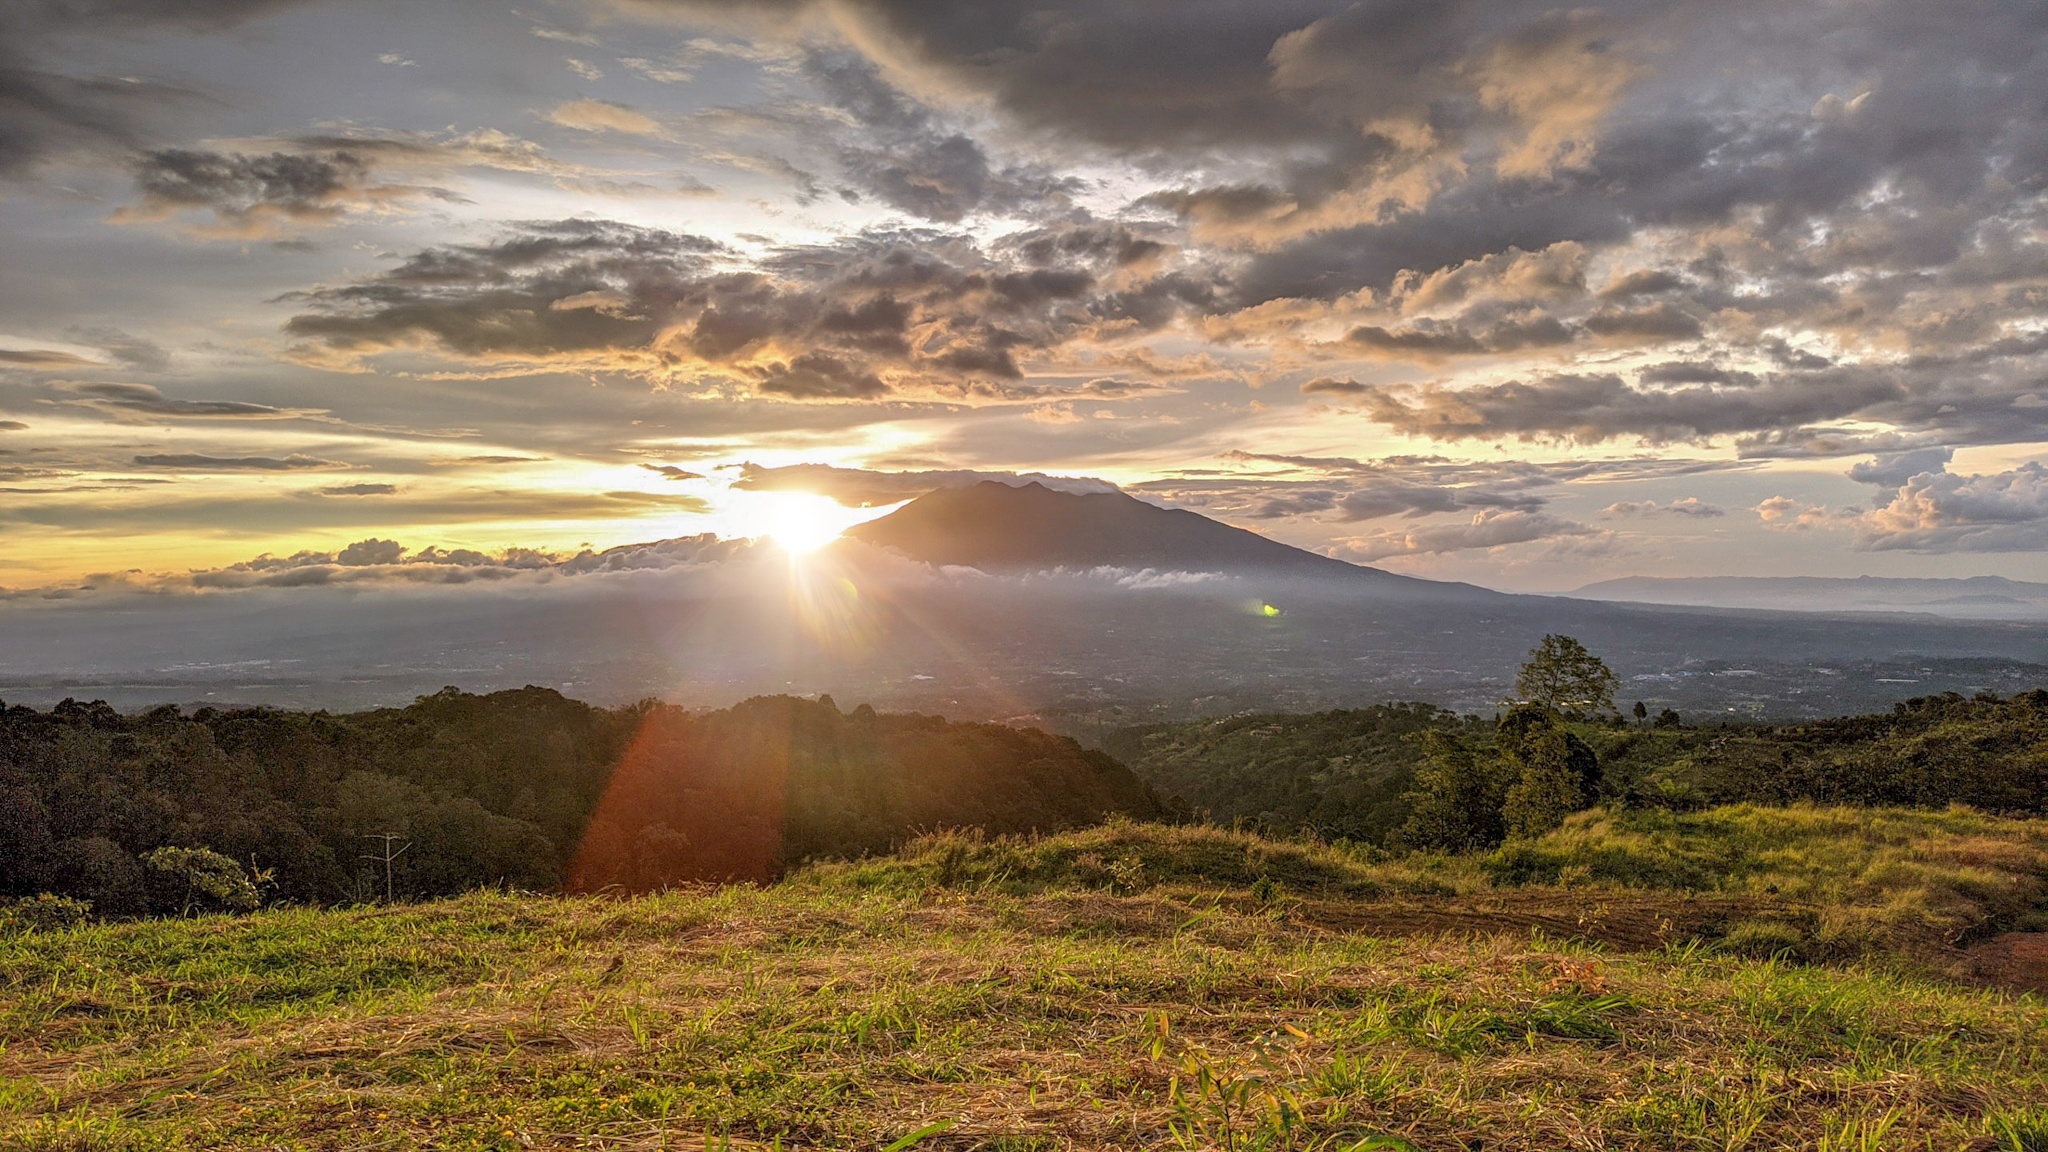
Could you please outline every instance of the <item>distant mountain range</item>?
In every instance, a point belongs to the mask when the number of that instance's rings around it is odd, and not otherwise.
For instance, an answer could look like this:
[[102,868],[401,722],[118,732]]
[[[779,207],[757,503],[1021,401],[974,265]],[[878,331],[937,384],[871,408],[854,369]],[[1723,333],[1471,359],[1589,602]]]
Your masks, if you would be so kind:
[[1916,612],[1977,619],[2048,619],[2048,583],[2018,581],[1992,576],[1961,578],[1889,578],[1864,576],[1853,578],[1797,577],[1629,577],[1592,583],[1569,593],[1576,598],[1649,604],[1820,612]]
[[[1140,721],[1420,700],[1484,714],[1512,691],[1515,668],[1547,632],[1575,635],[1621,674],[1620,701],[1702,715],[1821,716],[1872,711],[1913,695],[2015,691],[2048,683],[2048,621],[1984,616],[2034,603],[2043,586],[2006,581],[1827,582],[1801,600],[1762,597],[1745,581],[1717,607],[1685,582],[1611,582],[1574,597],[1516,595],[1402,576],[1304,551],[1187,511],[1162,508],[1120,493],[1066,493],[1039,485],[987,482],[929,492],[797,565],[775,545],[690,539],[629,546],[536,573],[508,568],[473,584],[462,570],[402,562],[335,569],[324,585],[101,592],[0,602],[0,698],[49,704],[71,695],[135,708],[163,701],[340,708],[403,702],[450,684],[474,691],[542,684],[603,704],[654,696],[694,707],[724,707],[752,695],[831,693],[837,700],[965,718],[1022,719],[1079,735]],[[1978,618],[1934,616],[1933,602],[1969,598]],[[1897,606],[1899,585],[1916,592],[1908,614]]]

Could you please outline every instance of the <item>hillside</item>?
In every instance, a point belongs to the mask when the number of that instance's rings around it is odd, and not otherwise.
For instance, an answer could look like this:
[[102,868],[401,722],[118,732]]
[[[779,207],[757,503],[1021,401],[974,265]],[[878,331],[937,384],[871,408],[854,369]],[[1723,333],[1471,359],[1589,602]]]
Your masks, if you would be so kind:
[[328,904],[383,892],[383,870],[365,861],[370,836],[392,833],[406,846],[391,870],[392,893],[424,899],[494,884],[549,891],[566,883],[636,889],[691,879],[765,879],[809,857],[883,851],[922,830],[969,823],[1001,831],[1058,830],[1117,814],[1145,818],[1162,811],[1146,788],[1110,759],[1044,732],[837,708],[831,701],[770,697],[703,714],[652,702],[615,709],[595,708],[533,686],[484,696],[447,689],[402,708],[351,714],[162,706],[134,716],[74,700],[46,712],[16,705],[0,711],[0,899],[48,890],[90,901],[101,915],[161,912],[137,855],[162,846],[208,848],[267,873],[273,899]]
[[[2008,697],[1944,695],[1904,700],[1887,712],[1786,725],[1717,721],[1704,724],[1574,724],[1571,731],[1596,752],[1603,769],[1603,795],[1610,801],[1681,811],[1730,802],[1901,805],[1935,808],[1956,804],[2015,814],[2048,815],[2048,692],[2036,690]],[[1212,720],[1128,726],[1105,733],[1102,745],[1164,796],[1186,804],[1197,816],[1281,835],[1303,833],[1382,844],[1407,817],[1415,767],[1423,761],[1419,734],[1436,729],[1483,748],[1492,740],[1490,724],[1418,703],[1304,714],[1259,713]]]
[[1379,843],[1407,817],[1405,794],[1412,786],[1421,748],[1415,737],[1425,730],[1474,731],[1478,723],[1426,704],[1394,704],[1300,715],[1262,713],[1195,722],[1133,726],[1107,733],[1102,746],[1163,794],[1183,802],[1195,815],[1227,825],[1240,824],[1280,836],[1306,831],[1327,837]]
[[2048,1002],[1980,985],[2012,975],[1946,943],[2017,925],[2042,901],[2048,824],[1950,813],[1727,809],[1686,817],[1587,814],[1518,856],[1394,860],[1220,831],[1120,825],[1036,840],[924,839],[894,858],[815,867],[768,887],[693,888],[626,900],[482,894],[408,908],[308,909],[0,934],[0,1145],[40,1152],[177,1148],[456,1148],[1413,1149],[1936,1148],[2033,1152],[2048,1140]]
[[992,834],[1056,831],[1099,822],[1110,814],[1154,818],[1165,811],[1151,792],[1117,761],[1041,731],[990,724],[954,724],[937,717],[882,715],[864,705],[845,715],[830,702],[779,697],[755,699],[721,712],[695,716],[674,710],[651,711],[641,723],[594,812],[566,881],[571,891],[648,891],[688,880],[771,880],[792,863],[889,851],[917,830],[972,826]]

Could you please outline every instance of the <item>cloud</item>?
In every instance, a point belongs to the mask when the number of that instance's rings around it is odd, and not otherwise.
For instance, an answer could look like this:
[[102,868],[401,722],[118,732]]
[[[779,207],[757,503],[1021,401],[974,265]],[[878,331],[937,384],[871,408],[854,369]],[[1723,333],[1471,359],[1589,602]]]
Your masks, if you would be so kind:
[[[631,372],[663,384],[733,388],[795,400],[863,400],[914,390],[962,399],[1022,402],[1045,398],[1005,388],[1023,376],[1020,355],[1058,355],[1074,345],[1103,345],[1163,327],[1200,290],[1164,266],[1134,275],[1128,267],[1135,236],[1084,227],[1046,228],[991,252],[967,236],[923,231],[874,230],[832,243],[782,248],[746,265],[709,239],[605,221],[533,223],[490,243],[424,248],[382,273],[351,285],[317,288],[291,297],[306,308],[285,325],[302,361],[332,367],[364,368],[366,358],[397,350],[427,350],[484,372],[563,368]],[[1138,384],[1086,385],[1104,399],[1136,392]]]
[[497,552],[427,547],[414,552],[395,540],[368,538],[334,552],[302,551],[286,557],[265,556],[220,568],[144,581],[148,585],[206,591],[232,589],[314,587],[334,585],[423,584],[449,585],[523,578],[528,580],[665,570],[709,565],[747,554],[752,544],[700,535],[573,553],[556,553],[516,547]]
[[0,178],[23,179],[55,160],[90,159],[129,152],[166,108],[191,103],[191,92],[140,78],[60,71],[51,61],[59,56],[51,41],[67,36],[103,34],[110,28],[128,36],[155,30],[215,31],[292,5],[300,0],[181,0],[163,5],[143,0],[35,0],[0,7]]
[[1693,518],[1716,518],[1725,516],[1725,508],[1688,496],[1660,506],[1655,500],[1635,502],[1615,502],[1601,509],[1602,516],[1620,518],[1646,518],[1662,516],[1675,516]]
[[0,431],[23,431],[29,429],[29,425],[20,421],[10,420],[0,420]]
[[1953,449],[1946,447],[1933,447],[1902,452],[1884,454],[1852,466],[1848,472],[1849,478],[1857,482],[1873,484],[1887,488],[1897,488],[1906,485],[1913,477],[1926,473],[1943,473],[1953,456]]
[[1858,548],[1881,551],[1894,550],[1937,553],[1974,552],[2028,552],[2048,549],[2048,468],[2031,461],[2006,472],[1960,476],[1945,471],[1945,460],[1908,476],[1887,501],[1855,520]]
[[1654,441],[1697,440],[1720,434],[1766,430],[1818,420],[1839,419],[1904,395],[1900,384],[1883,373],[1845,373],[1832,380],[1832,388],[1810,387],[1807,382],[1773,378],[1757,386],[1633,387],[1616,375],[1559,374],[1526,381],[1458,388],[1436,384],[1379,387],[1358,394],[1367,416],[1404,433],[1450,440],[1510,436],[1526,440],[1569,439],[1588,444],[1630,434]]
[[1271,519],[1334,512],[1339,522],[1360,522],[1398,515],[1412,518],[1473,508],[1510,508],[1530,512],[1546,503],[1543,497],[1528,493],[1442,485],[1391,476],[1370,477],[1348,490],[1317,488],[1294,490],[1269,498],[1248,514],[1255,519]]
[[324,415],[326,410],[282,408],[250,402],[221,400],[196,401],[169,399],[153,386],[139,383],[59,381],[55,386],[61,391],[83,397],[66,403],[91,408],[118,418],[134,420],[149,419],[284,420]]
[[1299,391],[1310,396],[1320,394],[1326,395],[1355,396],[1373,392],[1373,387],[1349,378],[1317,377],[1302,384]]
[[980,211],[1038,214],[1064,206],[1081,182],[1030,165],[995,166],[980,141],[950,126],[926,106],[885,81],[875,63],[854,52],[812,52],[806,60],[806,72],[830,102],[840,108],[863,130],[850,138],[841,132],[837,150],[840,172],[857,193],[871,196],[905,213],[930,221],[952,224]]
[[224,457],[201,454],[184,453],[139,455],[133,458],[133,464],[142,467],[211,472],[234,471],[282,471],[340,469],[351,468],[349,464],[296,453],[281,457]]
[[631,135],[658,136],[665,134],[662,125],[653,117],[626,105],[589,98],[580,98],[559,105],[548,114],[548,119],[556,124],[583,132],[614,132]]
[[170,357],[162,347],[153,341],[133,335],[116,328],[101,326],[81,326],[68,329],[66,334],[71,339],[106,352],[117,362],[129,368],[147,371],[162,371],[170,367]]
[[1455,356],[1491,354],[1567,344],[1575,338],[1573,330],[1550,316],[1530,315],[1475,332],[1460,325],[1424,320],[1405,328],[1391,331],[1380,326],[1361,326],[1350,331],[1345,340],[1368,353],[1408,357],[1432,362]]
[[321,495],[348,497],[387,495],[395,494],[398,490],[395,485],[388,483],[359,483],[355,484],[325,487],[319,490]]
[[1467,521],[1427,525],[1412,529],[1383,532],[1342,542],[1346,553],[1366,562],[1385,558],[1494,548],[1560,538],[1597,536],[1598,531],[1582,523],[1546,513],[1509,510],[1483,510]]
[[419,186],[377,183],[369,158],[347,150],[254,154],[165,149],[146,153],[134,163],[139,203],[114,214],[120,221],[152,221],[193,210],[211,213],[214,221],[206,233],[240,238],[271,237],[288,225],[325,225],[348,213],[366,211],[423,195],[447,197],[445,192]]
[[654,472],[667,479],[677,481],[697,480],[706,479],[703,474],[686,470],[676,465],[661,465],[649,463],[644,463],[639,466]]
[[1115,485],[1094,478],[1053,476],[1035,472],[1026,473],[966,470],[884,471],[811,464],[768,467],[745,462],[730,487],[745,491],[801,491],[825,496],[849,507],[878,506],[900,503],[942,488],[963,487],[990,480],[1017,486],[1037,483],[1060,492],[1090,493],[1118,491]]
[[74,369],[85,367],[100,367],[95,361],[77,354],[59,350],[41,349],[0,349],[0,369],[11,368],[44,371]]
[[1782,494],[1765,499],[1753,508],[1764,526],[1778,531],[1800,531],[1837,526],[1842,516],[1823,505],[1809,504]]

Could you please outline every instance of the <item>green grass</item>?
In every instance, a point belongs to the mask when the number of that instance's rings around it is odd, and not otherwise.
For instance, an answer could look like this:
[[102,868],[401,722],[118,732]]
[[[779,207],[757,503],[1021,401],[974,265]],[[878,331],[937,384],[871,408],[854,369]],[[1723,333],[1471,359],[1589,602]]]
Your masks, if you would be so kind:
[[1956,807],[1946,811],[1800,806],[1777,808],[1743,804],[1683,815],[1662,810],[1581,813],[1538,842],[1509,845],[1481,863],[1496,882],[1608,884],[1641,889],[1743,893],[1817,909],[1820,933],[1844,947],[1904,950],[1972,939],[1994,931],[2048,929],[2048,821],[2000,819]]
[[2004,916],[2041,869],[2043,824],[1964,815],[1733,809],[1690,816],[1587,815],[1529,849],[1561,859],[1556,877],[1516,886],[1484,859],[1405,858],[1193,828],[1116,825],[1033,841],[934,836],[891,858],[814,867],[771,887],[700,888],[622,901],[479,894],[427,905],[114,924],[0,935],[0,1147],[32,1149],[309,1148],[883,1148],[916,1135],[916,1148],[1935,1149],[2048,1148],[2048,1005],[2035,996],[1966,988],[1916,964],[1870,959],[1812,966],[1746,955],[1712,932],[1602,945],[1601,908],[1666,915],[1713,901],[1786,912],[1842,901],[1889,925],[1890,909],[1925,898],[1945,931],[1974,915]]

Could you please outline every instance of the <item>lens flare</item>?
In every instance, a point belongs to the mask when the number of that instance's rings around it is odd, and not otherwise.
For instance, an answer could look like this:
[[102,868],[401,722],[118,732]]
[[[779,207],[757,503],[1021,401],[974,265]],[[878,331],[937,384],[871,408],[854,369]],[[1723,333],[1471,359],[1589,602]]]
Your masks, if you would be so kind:
[[752,535],[769,538],[791,553],[810,553],[839,537],[844,530],[863,518],[863,510],[851,510],[826,497],[804,492],[757,493],[749,500],[745,515]]

